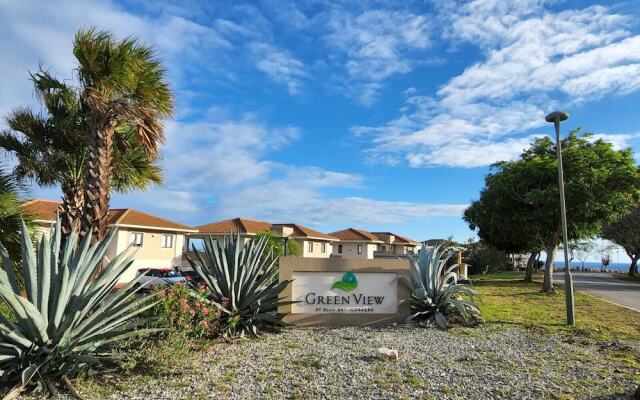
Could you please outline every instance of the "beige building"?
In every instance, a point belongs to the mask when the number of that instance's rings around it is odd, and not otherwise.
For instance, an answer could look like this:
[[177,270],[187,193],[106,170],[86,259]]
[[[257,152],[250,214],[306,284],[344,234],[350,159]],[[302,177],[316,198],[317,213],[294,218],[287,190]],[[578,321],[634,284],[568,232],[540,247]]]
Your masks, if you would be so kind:
[[351,258],[374,259],[374,253],[377,249],[379,245],[383,245],[385,243],[371,232],[352,228],[330,233],[330,235],[339,239],[339,242],[334,243],[332,256],[336,257]]
[[338,239],[330,235],[296,224],[273,224],[271,230],[280,236],[287,237],[296,241],[302,249],[302,257],[309,258],[328,258],[332,255],[333,245]]
[[274,224],[263,221],[252,220],[241,218],[235,218],[214,222],[196,227],[198,232],[189,235],[187,241],[188,249],[191,250],[193,244],[199,249],[202,245],[197,242],[206,237],[211,237],[220,241],[228,240],[229,235],[239,233],[245,242],[261,232],[272,232],[279,236],[294,240],[299,244],[302,250],[302,257],[313,258],[329,258],[332,252],[332,244],[338,240],[338,239],[331,236],[301,225],[290,223],[282,223]]
[[378,245],[377,252],[384,254],[401,255],[405,255],[408,253],[417,253],[419,249],[420,243],[414,240],[389,232],[370,232],[384,242]]
[[[110,209],[109,214],[110,227],[118,231],[107,252],[108,259],[112,259],[118,254],[127,249],[130,245],[137,248],[132,265],[120,280],[119,285],[128,282],[136,276],[138,270],[148,268],[169,269],[181,266],[185,234],[197,232],[194,228],[130,208],[123,209]],[[48,200],[36,199],[24,203],[23,208],[25,212],[35,216],[36,228],[36,234],[48,234],[55,221],[60,202]]]

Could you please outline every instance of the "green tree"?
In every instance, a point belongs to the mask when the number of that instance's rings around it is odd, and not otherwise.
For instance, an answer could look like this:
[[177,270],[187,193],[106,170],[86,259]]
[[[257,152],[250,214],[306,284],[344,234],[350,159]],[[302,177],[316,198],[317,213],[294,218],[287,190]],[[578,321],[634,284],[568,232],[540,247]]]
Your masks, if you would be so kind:
[[[270,231],[266,232],[261,232],[256,234],[256,239],[263,237],[267,237],[267,246],[273,250],[273,254],[277,257],[284,256],[284,240],[275,233]],[[294,240],[290,239],[287,241],[288,253],[289,256],[302,256],[302,249],[298,242]]]
[[173,96],[166,78],[166,73],[152,48],[133,38],[117,40],[111,32],[81,29],[75,36],[73,52],[79,64],[77,70],[80,86],[81,100],[86,118],[89,140],[89,146],[84,177],[84,209],[82,227],[84,235],[93,229],[94,241],[104,236],[108,226],[108,213],[112,183],[114,159],[114,140],[118,134],[117,126],[128,125],[134,130],[146,154],[154,160],[159,154],[159,148],[164,140],[164,129],[160,120],[173,114]]
[[470,229],[475,230],[484,244],[489,247],[505,253],[517,254],[530,253],[524,278],[525,282],[532,282],[533,270],[540,252],[540,246],[536,240],[536,231],[529,229],[533,226],[524,221],[528,216],[513,212],[509,214],[502,213],[504,207],[509,207],[504,203],[508,201],[499,190],[490,190],[486,188],[481,191],[480,199],[475,201],[465,210],[463,218],[469,225]]
[[2,243],[8,252],[11,259],[15,261],[20,260],[21,236],[21,219],[24,219],[28,226],[31,227],[31,218],[27,215],[23,215],[21,208],[21,204],[20,193],[22,188],[13,176],[5,173],[3,168],[0,168],[0,243]]
[[[84,191],[83,182],[89,141],[86,132],[86,122],[81,108],[80,95],[71,87],[43,71],[31,76],[35,90],[46,111],[46,115],[37,114],[28,108],[17,109],[6,118],[10,129],[0,132],[0,147],[16,157],[17,163],[13,172],[18,179],[33,179],[38,185],[45,186],[60,185],[62,192],[61,217],[62,229],[65,236],[73,230],[78,229],[84,203]],[[119,133],[116,137],[113,150],[113,179],[111,183],[113,189],[122,192],[134,189],[145,189],[151,183],[161,183],[161,171],[146,154],[137,136],[129,125],[120,125],[115,128]]]
[[[482,191],[478,206],[483,216],[473,220],[481,238],[485,230],[493,234],[500,231],[511,232],[515,229],[521,230],[519,237],[527,240],[515,244],[527,242],[546,252],[547,256],[543,286],[543,292],[554,292],[552,276],[554,255],[562,236],[559,203],[557,164],[554,144],[548,136],[537,140],[517,160],[497,163],[492,166],[493,171],[485,177],[485,187]],[[581,136],[575,131],[562,141],[569,240],[579,240],[593,237],[599,233],[603,225],[617,218],[628,210],[638,200],[640,184],[640,172],[630,149],[614,150],[611,144],[602,140],[593,140],[589,134]]]
[[629,213],[624,215],[615,221],[604,226],[602,230],[602,236],[603,238],[615,243],[623,248],[631,260],[630,266],[628,272],[629,276],[633,276],[638,273],[637,263],[640,256],[640,208],[636,208]]

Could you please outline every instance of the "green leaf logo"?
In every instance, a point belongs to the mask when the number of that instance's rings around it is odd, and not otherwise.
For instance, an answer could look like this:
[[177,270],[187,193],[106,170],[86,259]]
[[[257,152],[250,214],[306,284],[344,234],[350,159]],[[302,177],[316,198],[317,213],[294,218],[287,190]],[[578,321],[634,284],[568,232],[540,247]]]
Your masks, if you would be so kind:
[[357,288],[357,280],[355,274],[348,272],[343,275],[342,280],[336,282],[332,285],[331,289],[339,289],[347,292],[352,291]]

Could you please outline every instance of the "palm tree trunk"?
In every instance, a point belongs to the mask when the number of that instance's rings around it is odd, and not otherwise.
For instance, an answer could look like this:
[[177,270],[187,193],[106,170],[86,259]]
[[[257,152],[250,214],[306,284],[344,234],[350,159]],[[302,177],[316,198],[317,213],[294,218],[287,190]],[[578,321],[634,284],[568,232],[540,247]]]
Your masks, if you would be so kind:
[[84,189],[82,181],[76,181],[78,182],[69,183],[62,186],[63,197],[62,198],[62,203],[60,207],[61,226],[63,237],[63,241],[67,238],[72,231],[79,231],[80,227],[84,203]]
[[82,223],[82,237],[92,231],[92,242],[97,242],[103,238],[108,228],[108,215],[110,196],[112,170],[114,125],[111,121],[97,121],[93,118],[89,124],[91,137],[84,180],[84,211]]
[[547,257],[545,263],[545,268],[543,284],[542,288],[542,292],[551,294],[555,292],[553,281],[553,273],[554,265],[553,261],[555,256],[555,245],[549,245],[545,250]]
[[539,253],[535,252],[531,252],[527,263],[524,281],[527,282],[532,282],[532,278],[534,266],[535,262],[536,264],[537,257]]

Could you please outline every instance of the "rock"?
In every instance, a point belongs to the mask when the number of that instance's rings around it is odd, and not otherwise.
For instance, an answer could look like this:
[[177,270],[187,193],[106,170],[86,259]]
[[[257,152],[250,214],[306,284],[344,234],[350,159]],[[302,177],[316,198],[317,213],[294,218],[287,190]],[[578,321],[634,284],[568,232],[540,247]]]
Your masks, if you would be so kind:
[[633,396],[633,399],[636,400],[640,400],[640,387],[639,385],[635,392]]
[[378,348],[377,353],[377,357],[381,359],[388,359],[397,360],[399,356],[398,351],[394,349],[384,348]]

